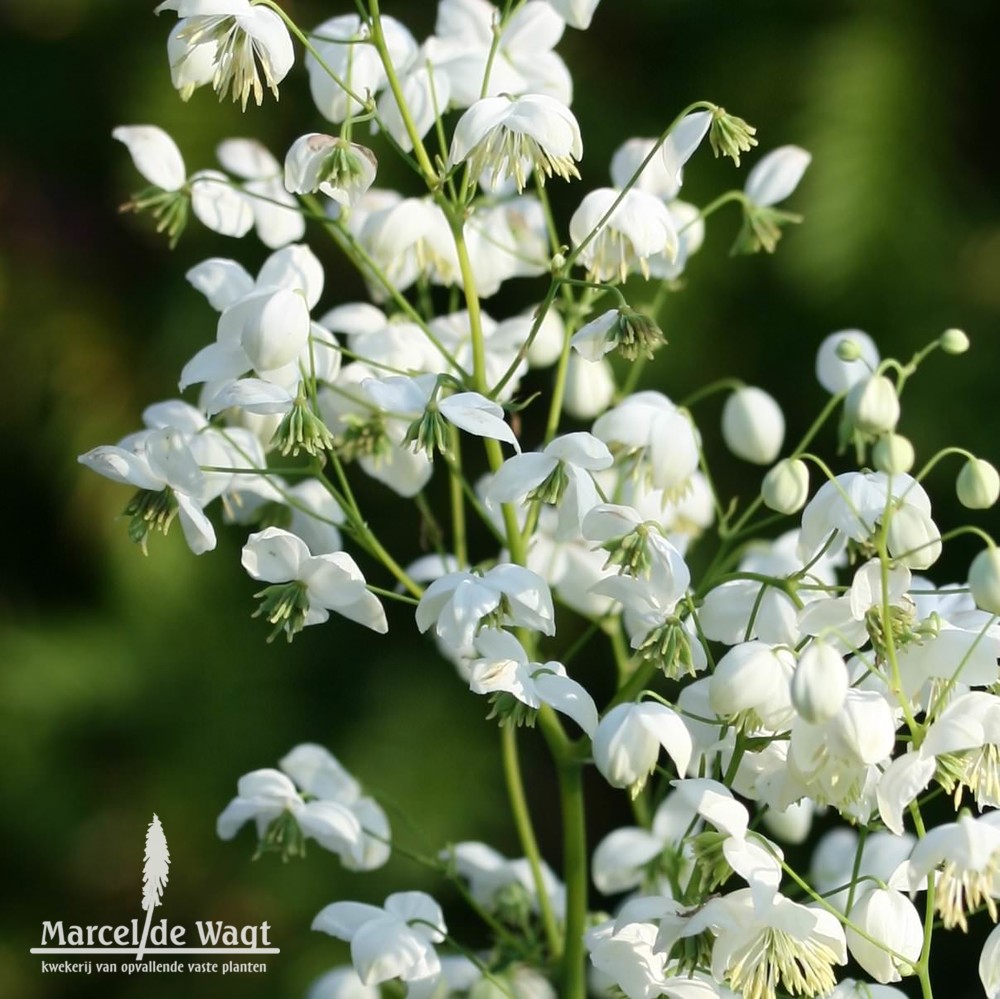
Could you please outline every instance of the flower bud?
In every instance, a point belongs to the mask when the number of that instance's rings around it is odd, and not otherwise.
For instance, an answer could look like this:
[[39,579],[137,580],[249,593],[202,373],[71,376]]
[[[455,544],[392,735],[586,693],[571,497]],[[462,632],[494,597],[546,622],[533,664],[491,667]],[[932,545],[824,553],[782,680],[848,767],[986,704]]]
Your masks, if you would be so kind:
[[956,355],[966,352],[969,348],[969,339],[967,335],[964,331],[953,328],[945,331],[942,335],[939,342],[942,350],[947,354]]
[[794,514],[804,506],[808,496],[809,476],[807,465],[799,459],[784,459],[776,465],[765,475],[761,490],[764,503],[771,509],[786,515]]
[[850,389],[845,402],[845,410],[852,425],[861,432],[876,435],[892,431],[898,422],[900,414],[900,406],[895,387],[890,379],[883,375],[872,375],[858,382]]
[[994,466],[985,460],[973,458],[968,460],[957,477],[956,488],[957,496],[962,505],[970,509],[987,509],[995,504],[1000,496],[1000,476]]
[[974,558],[969,570],[968,580],[973,598],[978,607],[992,614],[1000,614],[1000,550],[992,545]]
[[872,458],[874,466],[878,471],[891,475],[906,473],[912,469],[915,459],[914,449],[908,438],[895,433],[889,433],[884,435],[877,441],[872,450]]
[[849,684],[847,668],[842,658],[832,647],[822,640],[814,640],[802,654],[791,681],[791,695],[793,704],[800,716],[812,724],[821,724],[833,718],[842,708]]
[[777,838],[785,843],[796,845],[803,843],[807,840],[811,831],[816,806],[808,797],[803,799],[783,810],[769,808],[764,812],[763,823],[766,829]]
[[613,372],[607,361],[602,358],[597,364],[583,360],[574,354],[570,356],[567,371],[564,405],[565,411],[575,419],[586,420],[592,419],[605,411],[613,400],[615,389]]
[[722,414],[722,433],[726,444],[733,453],[742,459],[758,464],[769,464],[777,457],[783,443],[785,427],[783,414],[776,401],[767,393],[756,387],[743,387],[732,393],[727,400]]
[[843,362],[850,363],[860,359],[862,355],[861,347],[856,341],[848,337],[839,341],[836,345],[835,352],[837,358]]

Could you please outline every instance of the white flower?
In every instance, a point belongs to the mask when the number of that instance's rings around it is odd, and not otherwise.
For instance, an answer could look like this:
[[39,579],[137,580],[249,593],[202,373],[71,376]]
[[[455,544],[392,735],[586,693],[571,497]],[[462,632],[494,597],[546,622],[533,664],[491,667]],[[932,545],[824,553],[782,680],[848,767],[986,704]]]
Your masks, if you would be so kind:
[[580,176],[574,163],[582,157],[583,147],[578,123],[570,110],[554,98],[535,93],[514,99],[503,96],[485,98],[474,103],[462,116],[456,126],[449,155],[449,165],[467,161],[474,178],[487,172],[494,187],[510,176],[514,179],[519,193],[523,190],[528,173],[534,169],[541,182],[555,174],[566,180]]
[[594,967],[608,976],[629,999],[651,999],[663,995],[666,978],[666,956],[657,946],[658,928],[653,923],[633,922],[616,929],[615,920],[609,920],[587,931],[586,942]]
[[416,610],[416,622],[421,634],[434,625],[436,634],[450,649],[457,650],[471,647],[477,631],[487,618],[493,624],[524,627],[550,635],[555,633],[554,613],[550,591],[543,579],[532,571],[511,563],[501,563],[480,575],[466,571],[448,573],[430,584],[424,592]]
[[[686,116],[675,126],[661,146],[659,155],[654,156],[638,176],[634,186],[665,201],[672,201],[681,189],[683,166],[698,147],[708,130],[711,120],[711,112],[696,112]],[[656,143],[654,139],[633,138],[623,143],[613,155],[610,167],[611,180],[616,189],[623,189],[652,151]]]
[[[530,0],[517,8],[498,30],[495,53],[485,96],[539,94],[551,96],[567,106],[572,103],[572,81],[564,62],[553,50],[564,30],[564,20],[543,0]],[[459,107],[468,107],[481,98],[487,65],[494,46],[494,26],[502,24],[499,11],[485,0],[440,0],[434,36],[426,43],[425,54],[437,71],[449,76],[452,102]]]
[[794,655],[787,649],[770,647],[763,642],[755,641],[736,645],[719,660],[711,678],[710,699],[712,710],[722,718],[743,717],[749,730],[762,727],[774,731],[780,730],[790,722],[794,714],[791,704],[789,685],[794,669]]
[[387,897],[384,908],[356,902],[336,902],[325,907],[314,919],[311,928],[350,942],[353,966],[364,985],[375,985],[397,978],[408,983],[422,983],[435,978],[442,968],[433,944],[444,941],[446,928],[440,908],[430,896],[421,891],[395,893]]
[[342,858],[345,867],[352,870],[373,870],[387,863],[391,853],[389,842],[391,831],[388,819],[380,805],[372,798],[363,794],[358,782],[327,749],[315,744],[300,744],[292,749],[279,763],[280,769],[289,775],[304,792],[318,799],[335,803],[348,809],[359,822],[361,829],[360,841],[351,856]]
[[[863,892],[849,913],[850,920],[872,939],[864,937],[849,925],[846,930],[846,940],[851,955],[865,971],[882,984],[899,981],[903,976],[913,974],[923,946],[923,927],[921,918],[913,904],[904,894],[892,888],[875,887]],[[890,950],[901,956],[905,961],[893,955]]]
[[938,870],[935,881],[935,908],[940,913],[946,930],[956,926],[967,932],[967,914],[983,904],[994,922],[997,918],[996,897],[1000,896],[1000,812],[992,811],[975,819],[966,812],[959,815],[957,822],[943,823],[933,828],[914,846],[908,865],[909,887],[912,892],[925,886],[928,873]]
[[219,144],[216,151],[219,161],[228,172],[244,179],[243,189],[248,196],[247,200],[252,210],[257,235],[268,248],[277,249],[302,238],[305,231],[305,221],[297,206],[297,201],[283,188],[281,165],[259,141],[248,139],[228,139]]
[[683,934],[695,935],[710,927],[716,938],[712,948],[712,973],[715,978],[748,999],[774,999],[778,987],[791,994],[821,995],[832,990],[836,981],[832,966],[846,963],[847,957],[844,931],[831,913],[815,907],[800,905],[777,893],[769,907],[758,909],[748,888],[709,900],[689,921]]
[[839,552],[848,538],[858,542],[869,542],[886,513],[887,502],[891,496],[891,516],[887,538],[889,554],[910,569],[925,569],[936,561],[941,551],[940,533],[932,520],[930,499],[920,483],[907,474],[888,476],[879,472],[847,472],[824,484],[803,511],[799,548],[800,554],[807,559],[816,554],[834,531],[836,536],[828,552]]
[[[269,830],[280,825],[282,817],[287,814],[294,822],[303,838],[316,840],[323,848],[336,853],[346,862],[354,860],[358,854],[362,837],[361,825],[356,816],[345,806],[331,801],[304,801],[293,783],[285,774],[273,769],[261,769],[242,776],[237,784],[237,795],[217,819],[217,833],[222,840],[231,840],[247,821],[255,821],[262,848],[268,848]],[[273,845],[286,850],[286,857],[302,851],[293,845],[293,837],[286,831],[285,835],[278,837]]]
[[[258,106],[262,103],[265,84],[277,100],[279,84],[294,64],[294,51],[290,35],[281,18],[272,10],[251,4],[250,0],[165,0],[154,11],[174,10],[182,20],[171,36],[173,43],[168,49],[173,80],[183,99],[187,99],[195,87],[210,82],[221,99],[230,91],[234,102],[240,102],[244,111],[252,93]],[[212,59],[212,75],[201,78],[209,51]],[[195,62],[195,73],[186,65],[190,61]]]
[[604,443],[588,433],[578,432],[557,437],[540,452],[523,453],[509,458],[493,477],[488,490],[489,497],[498,503],[511,502],[519,499],[534,500],[554,505],[558,513],[559,525],[555,534],[556,540],[570,540],[579,536],[584,516],[599,502],[599,495],[591,473],[608,468],[613,464],[613,458]]
[[[331,76],[328,69],[362,99],[368,94],[375,96],[386,85],[387,79],[380,56],[370,41],[368,31],[355,13],[327,19],[310,32],[312,44],[325,66],[310,53],[305,56],[312,96],[318,110],[329,121],[337,123],[364,110]],[[381,25],[390,59],[397,71],[403,71],[416,56],[418,47],[411,33],[395,18],[382,15]]]
[[723,408],[722,421],[722,432],[725,443],[732,452],[739,457],[757,464],[770,464],[780,452],[784,440],[785,424],[782,412],[776,401],[767,393],[756,387],[742,387],[729,395]]
[[[197,218],[208,228],[223,235],[242,238],[253,225],[254,213],[249,200],[231,185],[223,173],[212,170],[199,171],[188,178],[181,153],[171,137],[156,125],[116,126],[111,135],[126,146],[138,171],[147,181],[168,194],[175,194],[178,199],[190,197],[191,207]],[[174,238],[184,222],[173,223],[165,212],[157,215],[161,226]],[[164,198],[161,203],[168,210],[171,202]],[[136,204],[141,204],[144,199],[139,197]]]
[[613,787],[629,788],[633,795],[638,793],[655,767],[662,747],[672,759],[679,775],[685,775],[692,751],[692,739],[681,717],[664,705],[652,702],[620,704],[610,710],[601,721],[593,738],[594,759],[598,769]]
[[584,732],[592,736],[598,724],[598,713],[593,701],[583,686],[568,676],[564,666],[558,662],[532,663],[518,640],[509,632],[484,628],[475,638],[475,648],[480,657],[472,661],[469,668],[470,688],[476,694],[508,693],[530,708],[537,709],[544,703],[574,719]]
[[[877,368],[880,358],[878,349],[873,339],[864,331],[849,329],[830,334],[824,339],[819,348],[816,360],[816,376],[822,387],[832,394],[845,392]],[[858,354],[856,360],[844,361],[837,353],[839,345],[846,340],[851,340],[856,347]]]
[[[537,890],[531,867],[526,858],[511,861],[488,845],[478,842],[461,842],[442,852],[441,858],[454,864],[455,873],[469,881],[469,891],[475,901],[489,911],[495,912],[510,895],[511,886],[519,888],[530,901],[533,912],[538,912]],[[541,868],[546,893],[558,918],[563,918],[565,907],[565,888],[547,864],[542,861]]]
[[211,522],[204,512],[204,507],[229,487],[231,477],[210,475],[201,471],[200,464],[237,465],[236,459],[218,446],[226,441],[217,433],[202,433],[208,425],[202,416],[186,404],[179,403],[170,409],[168,421],[161,422],[154,417],[160,407],[150,407],[146,415],[147,429],[128,436],[116,445],[101,445],[80,456],[79,462],[113,481],[134,486],[141,491],[125,511],[132,516],[130,535],[145,551],[149,532],[156,529],[166,534],[175,515],[179,518],[185,539],[195,555],[215,549],[216,535]]
[[[520,446],[512,429],[503,419],[503,407],[477,392],[462,392],[437,399],[437,375],[427,374],[413,378],[406,376],[392,376],[382,379],[369,379],[361,384],[364,392],[380,409],[416,421],[438,414],[457,428],[474,435],[502,441],[511,445],[520,453]],[[430,452],[422,437],[417,437],[414,442]]]
[[587,269],[588,278],[601,282],[626,279],[629,274],[637,271],[649,278],[649,258],[664,253],[671,260],[676,257],[680,245],[670,212],[662,200],[641,190],[631,189],[623,195],[612,188],[599,188],[586,196],[570,220],[570,236],[574,247],[582,246],[576,259]]
[[343,206],[354,207],[374,182],[377,166],[376,156],[367,148],[340,138],[320,133],[309,133],[294,141],[286,156],[284,167],[284,186],[290,193],[305,194],[321,192]]
[[655,391],[641,391],[631,395],[620,404],[597,419],[593,427],[593,434],[613,448],[618,447],[648,473],[654,485],[667,492],[684,488],[698,467],[698,437],[690,419],[665,396]]
[[284,629],[289,639],[302,627],[325,622],[332,610],[379,633],[385,633],[388,628],[384,611],[377,597],[368,591],[364,577],[352,557],[344,551],[313,556],[301,539],[287,531],[272,527],[251,535],[243,549],[242,564],[252,578],[272,584],[259,594],[265,598],[260,611],[275,628],[273,635]]

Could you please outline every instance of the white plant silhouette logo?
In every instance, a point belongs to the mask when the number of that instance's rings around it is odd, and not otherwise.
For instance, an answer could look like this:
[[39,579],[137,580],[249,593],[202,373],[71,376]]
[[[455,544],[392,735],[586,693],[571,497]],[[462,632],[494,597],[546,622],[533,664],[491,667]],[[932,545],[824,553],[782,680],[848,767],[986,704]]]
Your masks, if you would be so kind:
[[160,821],[154,812],[153,818],[147,829],[144,854],[142,908],[147,912],[136,960],[142,960],[150,928],[154,908],[160,905],[163,888],[167,884],[170,859],[166,838]]

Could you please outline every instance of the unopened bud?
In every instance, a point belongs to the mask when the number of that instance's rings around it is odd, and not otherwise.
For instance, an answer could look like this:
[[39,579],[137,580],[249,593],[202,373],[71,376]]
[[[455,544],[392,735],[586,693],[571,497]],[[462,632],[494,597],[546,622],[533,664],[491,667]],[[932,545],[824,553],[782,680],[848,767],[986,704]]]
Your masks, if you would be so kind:
[[973,458],[966,462],[959,474],[956,483],[957,496],[962,505],[970,509],[987,509],[993,506],[1000,496],[1000,475],[995,467],[985,460]]
[[853,362],[861,358],[862,354],[862,350],[859,344],[854,340],[850,338],[844,338],[837,343],[835,350],[835,354],[840,360],[848,363]]
[[878,471],[891,475],[907,473],[912,469],[915,459],[914,449],[909,439],[901,435],[893,433],[888,433],[881,437],[874,446],[872,452],[872,458],[874,466]]
[[727,400],[722,414],[722,432],[725,443],[736,456],[757,464],[769,464],[774,461],[781,449],[784,437],[785,423],[782,412],[776,401],[767,393],[756,387],[743,387],[732,393]]
[[968,580],[972,596],[977,606],[991,614],[1000,614],[1000,550],[992,545],[977,555],[970,566]]
[[804,506],[808,497],[809,483],[809,474],[807,465],[799,459],[784,459],[772,468],[764,478],[761,491],[764,503],[771,509],[786,515],[794,514]]
[[829,645],[821,640],[816,640],[803,652],[791,680],[791,696],[793,704],[801,717],[811,724],[822,724],[834,717],[842,708],[849,684],[847,668],[841,656]]
[[845,410],[851,424],[859,431],[874,435],[883,434],[894,430],[900,416],[900,405],[895,386],[890,379],[883,375],[873,375],[860,381],[851,388],[845,401]]
[[942,350],[947,354],[956,355],[964,353],[969,349],[970,343],[967,334],[961,330],[952,328],[945,331],[942,335],[939,342]]

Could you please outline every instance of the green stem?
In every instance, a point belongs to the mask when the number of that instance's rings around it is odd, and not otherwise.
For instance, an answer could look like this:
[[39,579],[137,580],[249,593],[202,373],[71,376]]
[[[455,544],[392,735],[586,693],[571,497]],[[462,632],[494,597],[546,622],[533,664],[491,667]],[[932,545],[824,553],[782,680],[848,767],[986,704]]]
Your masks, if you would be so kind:
[[587,847],[582,765],[577,762],[562,762],[559,767],[559,783],[564,836],[564,876],[567,890],[566,903],[565,944],[562,967],[562,995],[568,999],[586,999],[586,956],[584,940],[588,908],[587,887]]
[[542,872],[540,852],[528,808],[517,751],[516,731],[512,726],[506,725],[501,728],[501,751],[505,780],[516,829],[531,870],[538,900],[539,910],[546,939],[553,956],[559,956],[562,951],[561,940],[551,902],[544,887],[545,883]]

